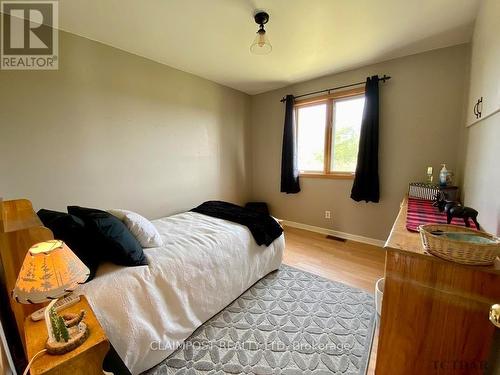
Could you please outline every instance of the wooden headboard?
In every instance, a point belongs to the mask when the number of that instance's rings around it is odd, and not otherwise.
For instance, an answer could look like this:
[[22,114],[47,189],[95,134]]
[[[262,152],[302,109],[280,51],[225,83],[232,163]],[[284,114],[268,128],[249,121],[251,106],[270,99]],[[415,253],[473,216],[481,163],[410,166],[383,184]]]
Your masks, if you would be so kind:
[[12,291],[25,256],[29,248],[36,243],[51,239],[53,239],[53,233],[47,228],[43,227],[42,223],[34,211],[31,202],[25,199],[3,201],[0,197],[0,257],[1,265],[0,269],[3,269],[2,284],[9,296],[10,306],[14,316],[19,334],[24,348],[25,346],[24,329],[24,319],[34,311],[43,306],[39,304],[35,305],[23,305],[16,302],[12,297]]

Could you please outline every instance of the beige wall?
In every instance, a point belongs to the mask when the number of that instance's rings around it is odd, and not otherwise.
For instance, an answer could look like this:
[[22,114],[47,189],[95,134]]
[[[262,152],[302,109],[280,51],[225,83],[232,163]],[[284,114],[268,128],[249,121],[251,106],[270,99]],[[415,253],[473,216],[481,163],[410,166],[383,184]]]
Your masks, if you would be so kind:
[[[461,139],[460,133],[464,131],[464,112],[465,86],[468,70],[469,45],[461,45],[393,60],[344,73],[328,76],[252,97],[252,118],[251,127],[252,137],[253,199],[267,201],[273,214],[284,219],[376,239],[386,239],[399,208],[399,204],[410,182],[424,179],[427,165],[433,165],[437,174],[440,163],[447,162],[450,169],[455,170],[459,165],[457,145]],[[284,105],[279,101],[284,94],[299,94],[363,80],[368,75],[386,73],[394,78],[381,86],[380,155],[381,200],[379,204],[357,203],[350,199],[352,180],[301,179],[301,193],[294,195],[280,194],[280,171]],[[324,210],[332,210],[332,220],[324,219]]]
[[136,210],[150,217],[157,217],[188,209],[208,199],[219,199],[242,202],[246,199],[249,183],[246,165],[246,143],[250,104],[249,96],[206,80],[83,38],[60,32],[60,71],[47,72],[33,71],[0,71],[0,195],[7,199],[22,197],[30,198],[35,206],[63,210],[69,203],[107,208],[118,207]]
[[491,233],[500,234],[500,200],[499,196],[500,190],[500,114],[497,114],[469,128],[464,179],[464,204],[474,208],[479,211],[478,221],[482,225],[483,229]]
[[[496,113],[490,117],[479,122],[468,128],[468,137],[464,177],[464,203],[479,210],[478,220],[485,230],[500,235],[500,112]],[[484,96],[485,102],[490,103],[488,113],[500,110],[500,45],[498,41],[498,36],[500,32],[500,3],[496,0],[484,0],[481,5],[476,25],[473,41],[473,46],[471,87],[478,96]]]
[[500,0],[481,0],[474,27],[472,40],[471,73],[471,79],[469,83],[469,92],[467,125],[478,121],[474,113],[474,106],[481,97],[483,98],[479,108],[481,112],[481,120],[495,112],[500,111],[500,47],[499,43],[500,27]]
[[[251,97],[203,79],[89,40],[60,32],[60,70],[52,72],[24,71],[0,72],[1,135],[0,140],[0,195],[7,199],[27,196],[39,208],[64,209],[68,203],[100,207],[121,207],[136,210],[150,217],[157,217],[185,210],[207,199],[222,199],[242,203],[248,198],[267,201],[276,217],[378,239],[385,239],[395,216],[408,182],[422,179],[427,165],[438,167],[443,160],[453,169],[460,167],[455,146],[461,132],[464,84],[468,61],[468,46],[463,45],[398,59],[335,75],[329,76]],[[381,87],[381,137],[380,150],[381,200],[379,204],[356,203],[349,198],[352,180],[302,179],[302,192],[296,196],[279,193],[282,132],[284,106],[278,101],[286,93],[297,94],[361,80],[369,74],[391,74],[393,79]],[[324,210],[332,210],[332,220],[324,219]]]

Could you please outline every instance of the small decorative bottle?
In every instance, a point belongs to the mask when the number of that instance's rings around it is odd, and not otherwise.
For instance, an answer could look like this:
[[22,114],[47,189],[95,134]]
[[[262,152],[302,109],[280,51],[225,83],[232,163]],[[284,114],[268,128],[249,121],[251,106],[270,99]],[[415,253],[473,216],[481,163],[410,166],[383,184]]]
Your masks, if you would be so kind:
[[447,186],[448,172],[447,167],[446,169],[446,164],[443,163],[439,175],[439,180],[440,186],[444,186],[443,187]]
[[433,168],[432,166],[428,166],[427,169],[427,182],[428,184],[432,184],[433,182]]

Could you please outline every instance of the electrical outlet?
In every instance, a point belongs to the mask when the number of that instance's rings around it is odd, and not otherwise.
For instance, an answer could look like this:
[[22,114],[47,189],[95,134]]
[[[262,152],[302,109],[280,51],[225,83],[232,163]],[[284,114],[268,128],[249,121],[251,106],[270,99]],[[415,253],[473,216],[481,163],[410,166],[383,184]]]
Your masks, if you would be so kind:
[[330,219],[331,217],[331,211],[325,211],[325,219]]

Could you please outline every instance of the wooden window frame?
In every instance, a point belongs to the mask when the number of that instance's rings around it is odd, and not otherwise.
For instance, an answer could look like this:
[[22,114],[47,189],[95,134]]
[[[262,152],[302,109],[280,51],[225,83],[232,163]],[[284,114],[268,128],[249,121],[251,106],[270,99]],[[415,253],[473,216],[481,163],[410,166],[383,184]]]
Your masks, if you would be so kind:
[[334,132],[334,102],[338,100],[364,95],[365,93],[365,88],[361,87],[337,92],[326,95],[319,96],[307,99],[296,101],[294,107],[295,117],[297,121],[295,125],[297,129],[297,143],[298,141],[298,109],[301,108],[321,104],[326,104],[327,108],[326,109],[327,113],[325,117],[325,134],[324,157],[324,161],[323,172],[313,171],[300,171],[299,174],[301,177],[310,178],[344,179],[354,179],[355,172],[331,172],[330,169],[332,153],[332,139]]

